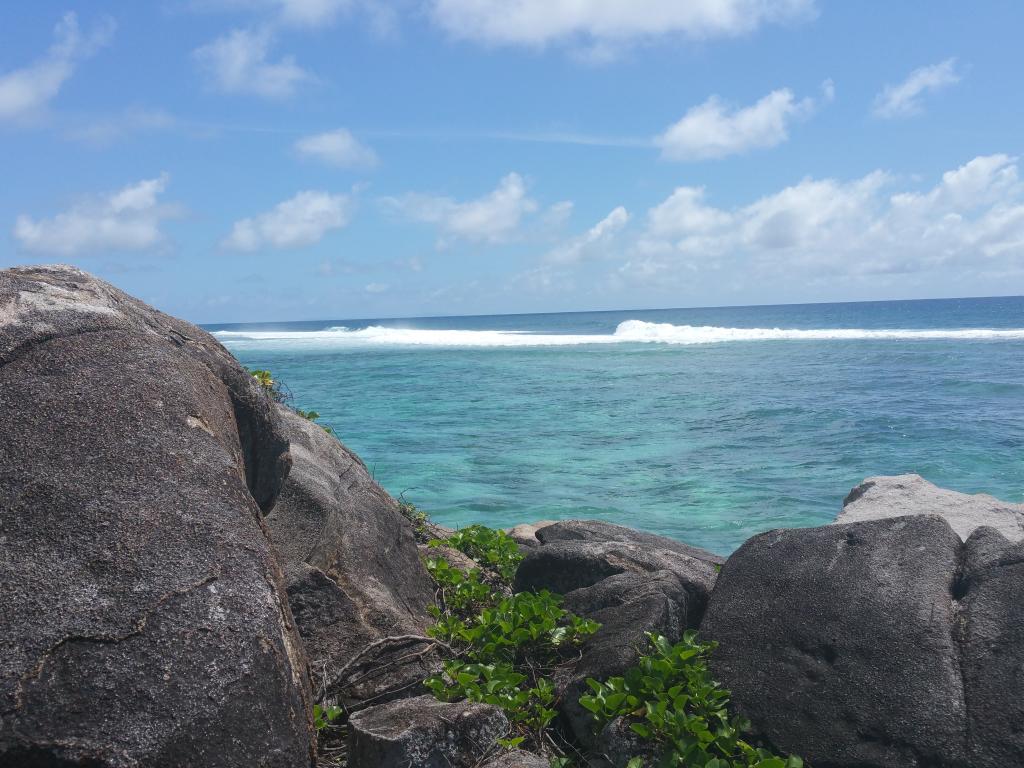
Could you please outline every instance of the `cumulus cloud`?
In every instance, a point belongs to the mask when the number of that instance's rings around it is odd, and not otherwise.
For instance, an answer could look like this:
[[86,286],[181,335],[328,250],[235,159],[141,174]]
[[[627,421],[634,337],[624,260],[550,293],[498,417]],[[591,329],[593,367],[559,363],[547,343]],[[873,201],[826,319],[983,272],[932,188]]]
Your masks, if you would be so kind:
[[961,77],[955,70],[956,59],[950,58],[940,63],[915,69],[904,81],[896,85],[887,85],[875,100],[873,112],[875,116],[884,119],[902,118],[918,114],[923,110],[923,96],[959,82]]
[[115,27],[113,20],[107,19],[98,24],[87,34],[83,34],[79,28],[76,14],[69,12],[63,16],[54,29],[54,40],[47,52],[35,62],[25,67],[0,75],[0,121],[26,118],[37,114],[57,95],[63,85],[72,75],[77,65],[92,55],[111,40]]
[[275,62],[268,60],[271,36],[267,30],[254,30],[236,29],[193,51],[193,56],[198,65],[207,75],[216,89],[231,93],[246,93],[274,99],[290,97],[300,84],[311,79],[311,75],[297,64],[292,56],[286,56]]
[[561,41],[580,42],[601,47],[673,34],[699,39],[730,37],[750,33],[765,24],[799,20],[814,15],[814,0],[621,0],[603,0],[599,2],[582,2],[569,0],[432,0],[431,11],[434,22],[454,37],[487,43],[538,46]]
[[377,163],[377,156],[373,149],[361,143],[347,129],[339,129],[332,131],[303,137],[295,143],[295,149],[301,156],[341,168],[371,167]]
[[493,191],[482,197],[471,201],[459,202],[449,197],[419,194],[406,195],[400,198],[386,198],[386,203],[413,220],[437,225],[444,235],[476,242],[499,242],[507,240],[515,234],[524,216],[537,210],[537,203],[527,195],[526,184],[518,173],[508,173]]
[[634,246],[622,272],[641,279],[731,259],[776,276],[789,268],[795,274],[808,273],[861,275],[918,272],[955,265],[977,269],[985,259],[1009,259],[1019,267],[1024,265],[1024,185],[1020,184],[1016,159],[1006,155],[981,156],[943,175],[935,186],[925,191],[891,192],[897,180],[881,170],[852,181],[806,179],[745,206],[725,210],[707,204],[702,188],[680,187],[648,213],[646,231]]
[[166,189],[169,178],[166,173],[156,178],[142,181],[100,198],[84,201],[50,219],[34,219],[26,214],[17,217],[13,234],[20,247],[29,252],[68,257],[95,252],[112,250],[141,251],[152,249],[164,242],[164,236],[160,228],[161,222],[178,214],[177,206],[160,203],[159,199]]
[[599,253],[625,226],[629,220],[629,214],[624,207],[618,206],[600,221],[582,234],[574,238],[567,243],[549,252],[547,256],[547,261],[557,264],[571,264],[580,262],[595,253]]
[[[798,102],[790,89],[779,89],[770,93],[751,106],[734,108],[715,96],[688,111],[681,119],[656,138],[656,144],[661,148],[663,157],[670,160],[683,161],[710,159],[745,153],[753,149],[775,146],[787,140],[790,122],[810,114],[814,108],[814,102],[809,97]],[[833,89],[828,80],[824,87],[826,100]]]
[[286,249],[308,246],[317,243],[330,231],[342,228],[349,223],[351,203],[348,196],[320,191],[301,191],[291,198],[280,203],[271,210],[250,218],[244,218],[234,223],[232,231],[222,244],[225,248],[243,251],[252,251],[267,247]]

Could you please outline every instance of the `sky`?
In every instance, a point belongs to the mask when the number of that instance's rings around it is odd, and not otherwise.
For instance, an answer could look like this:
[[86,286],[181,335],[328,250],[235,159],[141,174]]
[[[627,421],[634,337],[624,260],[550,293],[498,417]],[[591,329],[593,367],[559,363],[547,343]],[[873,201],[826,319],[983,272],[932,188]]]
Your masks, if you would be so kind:
[[676,307],[1023,294],[1024,290],[1024,192],[1019,157],[1024,149],[1022,2],[735,0],[97,0],[84,1],[0,3],[0,264],[74,263],[170,313],[203,323]]

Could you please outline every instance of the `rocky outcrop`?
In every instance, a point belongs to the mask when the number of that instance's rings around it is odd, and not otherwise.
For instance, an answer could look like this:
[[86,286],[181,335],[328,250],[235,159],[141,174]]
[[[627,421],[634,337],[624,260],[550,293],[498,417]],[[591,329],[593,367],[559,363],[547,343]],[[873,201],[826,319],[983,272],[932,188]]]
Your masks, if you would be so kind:
[[394,691],[406,691],[435,670],[436,658],[419,656],[416,641],[378,646],[348,670],[344,680],[337,681],[332,674],[372,644],[386,637],[423,634],[430,620],[425,608],[433,601],[433,584],[422,563],[410,523],[399,513],[397,504],[371,477],[362,461],[323,428],[282,406],[278,407],[283,433],[290,442],[293,466],[266,521],[286,577],[288,597],[316,678],[330,684],[332,694],[341,694],[351,708],[365,701],[386,698]]
[[497,751],[496,741],[509,733],[509,722],[501,710],[490,705],[466,702],[447,703],[438,701],[429,694],[418,697],[405,699],[364,709],[349,718],[348,768],[471,768],[486,762],[485,757]]
[[844,501],[842,510],[834,521],[840,524],[917,514],[935,514],[944,518],[962,539],[966,540],[981,525],[994,528],[1010,541],[1024,540],[1024,505],[1006,502],[985,494],[967,494],[940,488],[916,474],[906,475],[870,477],[852,489]]
[[566,610],[599,622],[602,628],[584,643],[579,663],[563,670],[558,680],[560,712],[577,740],[588,747],[595,744],[592,715],[578,704],[579,695],[585,692],[587,678],[603,679],[622,674],[635,664],[648,645],[646,633],[653,632],[677,641],[686,628],[698,625],[710,591],[715,581],[717,556],[681,542],[597,521],[567,521],[537,528],[536,537],[542,545],[528,549],[515,577],[515,591],[546,589],[563,595]]
[[797,753],[817,768],[858,768],[994,766],[1024,764],[1024,739],[1017,724],[1024,715],[1024,683],[1018,672],[1024,665],[1024,544],[1011,544],[993,529],[979,528],[964,545],[944,519],[927,514],[808,529],[774,531],[753,537],[730,557],[719,577],[701,628],[702,637],[720,642],[711,663],[716,679],[732,691],[734,706],[753,721],[756,732],[779,750]]
[[271,404],[253,380],[217,342],[200,329],[157,312],[100,280],[69,267],[36,267],[0,271],[0,567],[0,616],[0,765],[179,766],[300,766],[312,762],[313,742],[306,664],[260,514],[273,504],[288,466],[287,442]]

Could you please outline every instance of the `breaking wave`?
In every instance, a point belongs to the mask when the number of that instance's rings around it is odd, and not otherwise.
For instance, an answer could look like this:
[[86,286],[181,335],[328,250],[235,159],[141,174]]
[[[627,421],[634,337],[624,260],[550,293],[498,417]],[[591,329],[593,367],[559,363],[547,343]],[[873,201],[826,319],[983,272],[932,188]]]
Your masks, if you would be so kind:
[[436,347],[534,347],[642,343],[677,345],[713,344],[731,342],[859,340],[1024,340],[1024,329],[810,329],[746,328],[679,325],[632,320],[621,322],[613,334],[550,334],[514,331],[409,329],[374,326],[354,330],[341,326],[314,331],[217,331],[213,334],[229,346],[240,343],[250,346],[275,345],[297,345],[323,347],[364,347],[387,346]]

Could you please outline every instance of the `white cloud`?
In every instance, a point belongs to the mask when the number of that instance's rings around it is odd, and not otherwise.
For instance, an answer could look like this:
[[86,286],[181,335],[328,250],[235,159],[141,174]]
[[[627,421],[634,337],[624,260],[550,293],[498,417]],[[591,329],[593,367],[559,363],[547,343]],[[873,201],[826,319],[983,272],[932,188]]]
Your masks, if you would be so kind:
[[508,239],[515,234],[523,217],[537,210],[537,203],[528,197],[524,180],[517,173],[509,173],[499,183],[496,189],[480,198],[466,202],[458,202],[449,197],[418,194],[412,194],[399,198],[389,198],[384,201],[413,220],[437,225],[446,236],[480,242],[500,242]]
[[391,287],[387,284],[375,282],[371,282],[365,286],[364,290],[368,293],[375,294],[386,292]]
[[618,232],[622,230],[628,222],[630,217],[626,209],[619,205],[600,221],[584,233],[574,238],[567,243],[550,251],[546,258],[550,262],[560,264],[567,264],[578,263],[608,244]]
[[764,24],[797,20],[812,16],[815,10],[813,0],[644,0],[602,0],[595,2],[570,0],[431,0],[433,21],[454,37],[494,44],[513,44],[539,46],[559,41],[582,42],[594,46],[599,57],[608,53],[609,47],[635,40],[675,34],[697,39],[736,36],[752,32]]
[[714,95],[702,104],[692,108],[677,122],[655,140],[666,159],[681,161],[709,159],[744,153],[752,149],[775,146],[787,140],[789,121],[808,115],[814,108],[813,100],[808,98],[797,102],[790,89],[779,89],[770,93],[751,106],[734,109]]
[[302,191],[267,212],[235,222],[231,233],[222,243],[223,247],[235,250],[252,251],[265,247],[284,248],[295,248],[307,246],[317,243],[330,231],[342,228],[348,224],[350,217],[350,200],[346,195],[332,194],[321,191]]
[[361,143],[345,128],[304,137],[296,142],[295,149],[302,156],[341,168],[370,167],[377,163],[377,156],[373,149]]
[[177,206],[161,204],[159,198],[165,190],[169,179],[166,173],[157,178],[142,181],[109,195],[80,203],[50,219],[34,219],[24,214],[17,218],[13,234],[20,247],[29,252],[62,256],[74,256],[86,253],[111,250],[144,251],[160,245],[164,240],[160,227],[162,221],[178,214]]
[[797,281],[809,274],[860,275],[921,272],[954,266],[977,270],[986,259],[999,259],[1004,266],[1024,267],[1024,187],[1019,180],[1016,159],[1005,155],[981,156],[943,175],[940,182],[927,191],[887,193],[897,180],[879,170],[851,182],[806,179],[745,206],[723,210],[706,204],[704,189],[682,186],[649,212],[646,231],[635,244],[623,272],[640,280],[733,261],[733,274],[756,273],[773,280],[784,274]]
[[936,91],[959,82],[961,77],[955,70],[956,59],[950,58],[941,63],[916,69],[899,85],[887,85],[880,94],[876,97],[873,112],[876,117],[887,119],[906,117],[920,113],[923,109],[922,98],[927,93]]
[[263,30],[259,31],[236,29],[193,51],[193,55],[196,61],[212,80],[213,87],[226,92],[247,93],[269,98],[279,99],[291,96],[299,85],[311,79],[311,75],[295,63],[293,57],[287,56],[276,62],[267,61],[271,40],[270,32]]
[[76,13],[69,12],[64,15],[54,30],[54,41],[45,55],[29,66],[0,75],[0,120],[9,120],[30,117],[38,113],[56,96],[63,85],[72,75],[78,63],[88,58],[109,42],[113,35],[115,26],[111,19],[106,19],[96,26],[89,35],[83,35],[79,28]]
[[284,22],[300,26],[318,26],[331,23],[342,13],[351,9],[354,4],[353,0],[274,0],[274,4],[279,7],[281,17]]
[[226,11],[248,11],[257,13],[262,16],[272,18],[286,25],[302,27],[318,27],[332,24],[340,16],[351,11],[354,7],[370,0],[192,0],[191,7],[196,10]]

